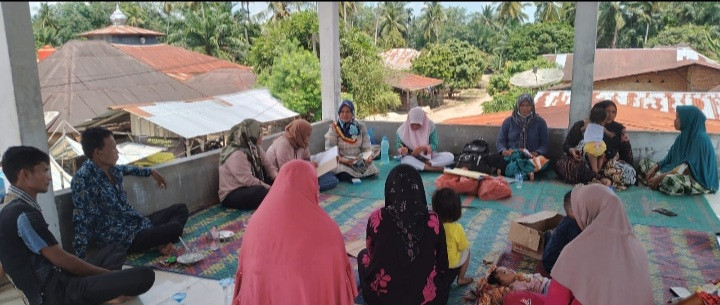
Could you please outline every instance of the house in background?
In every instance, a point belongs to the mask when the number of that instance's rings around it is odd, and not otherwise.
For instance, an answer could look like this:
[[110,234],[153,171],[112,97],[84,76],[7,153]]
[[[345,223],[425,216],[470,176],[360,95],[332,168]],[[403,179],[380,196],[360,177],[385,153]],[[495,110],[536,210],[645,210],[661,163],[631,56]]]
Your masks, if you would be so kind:
[[415,106],[426,106],[435,107],[443,103],[443,97],[439,87],[444,80],[410,73],[412,66],[412,61],[420,55],[420,51],[408,48],[402,49],[391,49],[381,53],[385,67],[396,72],[389,75],[386,82],[400,95],[401,104],[399,109],[406,111]]

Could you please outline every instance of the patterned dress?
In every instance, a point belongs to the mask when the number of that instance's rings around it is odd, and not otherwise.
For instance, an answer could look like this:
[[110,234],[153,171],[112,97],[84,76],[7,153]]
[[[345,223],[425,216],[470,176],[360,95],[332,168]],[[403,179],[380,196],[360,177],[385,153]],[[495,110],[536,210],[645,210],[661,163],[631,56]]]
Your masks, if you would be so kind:
[[[687,168],[687,163],[683,163],[667,173],[665,177],[660,181],[658,190],[669,195],[687,195],[706,194],[710,193],[710,190],[705,189],[702,185],[692,178],[690,174],[685,171]],[[640,161],[639,166],[639,179],[643,184],[647,184],[645,177],[650,170],[659,163],[647,158]],[[654,176],[663,174],[658,170]]]
[[[357,122],[359,132],[355,139],[354,143],[347,141],[341,137],[333,123],[325,135],[325,150],[329,149],[335,146],[338,146],[339,156],[346,158],[360,158],[363,153],[372,152],[370,138],[367,132],[367,129],[364,124]],[[355,168],[339,163],[334,172],[336,174],[345,172],[356,178],[366,177],[378,174],[379,171],[373,162],[371,164],[363,168]]]

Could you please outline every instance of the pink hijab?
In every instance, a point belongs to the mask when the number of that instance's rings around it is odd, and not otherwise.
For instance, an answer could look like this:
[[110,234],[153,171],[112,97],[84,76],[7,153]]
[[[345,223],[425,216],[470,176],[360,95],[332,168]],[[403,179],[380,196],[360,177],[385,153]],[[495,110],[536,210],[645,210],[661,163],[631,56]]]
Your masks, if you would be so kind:
[[[428,118],[426,113],[422,109],[421,107],[413,107],[409,112],[405,123],[404,123],[399,127],[397,132],[403,143],[413,150],[418,147],[428,145],[429,143],[429,138],[431,133],[435,127],[435,124]],[[421,128],[415,131],[411,130],[411,124],[421,124]]]
[[308,161],[292,160],[282,167],[268,194],[251,218],[244,235],[238,260],[233,305],[264,304],[333,305],[354,304],[354,299],[358,294],[353,273],[346,252],[343,239],[338,226],[318,204],[318,185],[315,168]]
[[605,305],[628,304],[646,305],[654,304],[650,279],[647,254],[634,232],[621,201],[608,187],[597,184],[576,187],[572,192],[571,197],[572,210],[582,231],[580,235],[571,242],[563,249],[551,274],[553,279],[569,289],[580,303],[590,305]]

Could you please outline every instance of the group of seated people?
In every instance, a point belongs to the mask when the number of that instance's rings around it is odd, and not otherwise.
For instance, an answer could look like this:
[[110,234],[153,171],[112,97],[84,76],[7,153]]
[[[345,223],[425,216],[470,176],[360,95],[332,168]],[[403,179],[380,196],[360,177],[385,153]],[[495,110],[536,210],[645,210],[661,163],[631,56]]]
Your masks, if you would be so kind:
[[[359,288],[367,304],[446,304],[451,284],[465,285],[474,281],[466,274],[471,254],[464,230],[458,222],[462,214],[459,196],[451,189],[439,189],[433,196],[430,211],[419,170],[440,171],[453,162],[453,154],[438,151],[437,129],[421,108],[412,108],[405,123],[397,129],[397,150],[402,162],[391,170],[385,184],[385,206],[371,213],[367,222],[366,247],[357,257],[360,283],[357,287],[338,225],[319,206],[318,191],[333,187],[341,180],[379,175],[371,153],[372,149],[366,126],[356,120],[354,104],[346,100],[340,104],[337,121],[332,123],[325,137],[325,148],[339,147],[338,168],[318,178],[308,149],[312,126],[305,120],[294,120],[265,153],[260,123],[250,118],[233,127],[226,146],[220,154],[218,197],[224,207],[256,210],[245,232],[238,260],[234,304],[353,304]],[[652,299],[646,255],[629,222],[621,201],[606,185],[621,186],[633,185],[636,176],[649,186],[669,194],[702,194],[717,191],[718,182],[714,148],[705,130],[705,115],[694,106],[678,106],[675,127],[680,133],[663,161],[641,160],[638,176],[634,170],[632,152],[625,128],[614,120],[618,108],[608,100],[595,104],[590,119],[574,123],[563,145],[564,155],[556,163],[555,172],[568,183],[600,183],[576,187],[565,198],[566,217],[549,239],[542,262],[552,275],[552,281],[535,276],[519,277],[508,269],[495,269],[491,281],[517,287],[535,287],[534,293],[523,291],[508,295],[505,304],[521,304],[530,297],[534,304],[652,304]],[[6,272],[30,304],[93,304],[119,302],[148,291],[154,282],[154,272],[145,266],[121,270],[127,254],[154,249],[168,255],[182,234],[189,213],[185,204],[179,203],[145,216],[130,205],[123,186],[123,175],[153,176],[158,188],[166,188],[167,182],[157,170],[117,164],[118,152],[112,132],[103,128],[89,128],[82,133],[82,148],[88,159],[72,180],[74,255],[63,250],[49,230],[37,201],[37,194],[46,192],[51,181],[49,155],[29,145],[12,147],[3,154],[2,169],[12,184],[0,212],[0,274]],[[546,122],[536,114],[532,98],[527,94],[519,98],[512,116],[503,122],[497,144],[497,154],[489,158],[500,175],[504,172],[508,155],[525,148],[536,162],[547,162],[549,138]],[[613,293],[597,294],[598,287]]]

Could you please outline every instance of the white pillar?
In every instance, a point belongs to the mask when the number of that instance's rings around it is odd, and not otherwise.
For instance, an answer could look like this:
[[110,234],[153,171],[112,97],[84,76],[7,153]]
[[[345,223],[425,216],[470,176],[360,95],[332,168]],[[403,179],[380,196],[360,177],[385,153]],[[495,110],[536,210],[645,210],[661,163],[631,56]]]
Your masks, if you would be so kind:
[[[36,57],[34,47],[34,39],[28,2],[0,2],[0,130],[2,134],[0,138],[0,150],[4,153],[8,147],[18,145],[34,146],[46,152],[48,151],[47,132],[45,126],[40,90]],[[57,209],[52,188],[51,186],[47,193],[38,195],[38,201],[42,208],[44,216],[49,225],[50,230],[61,244]]]
[[574,36],[573,69],[572,73],[571,96],[569,123],[568,127],[578,121],[588,117],[592,98],[594,65],[597,31],[598,10],[599,2],[576,2],[576,10]]
[[338,2],[319,2],[318,7],[321,74],[322,112],[322,119],[335,121],[337,114],[337,105],[339,104],[341,87],[340,58],[339,21],[339,17]]

